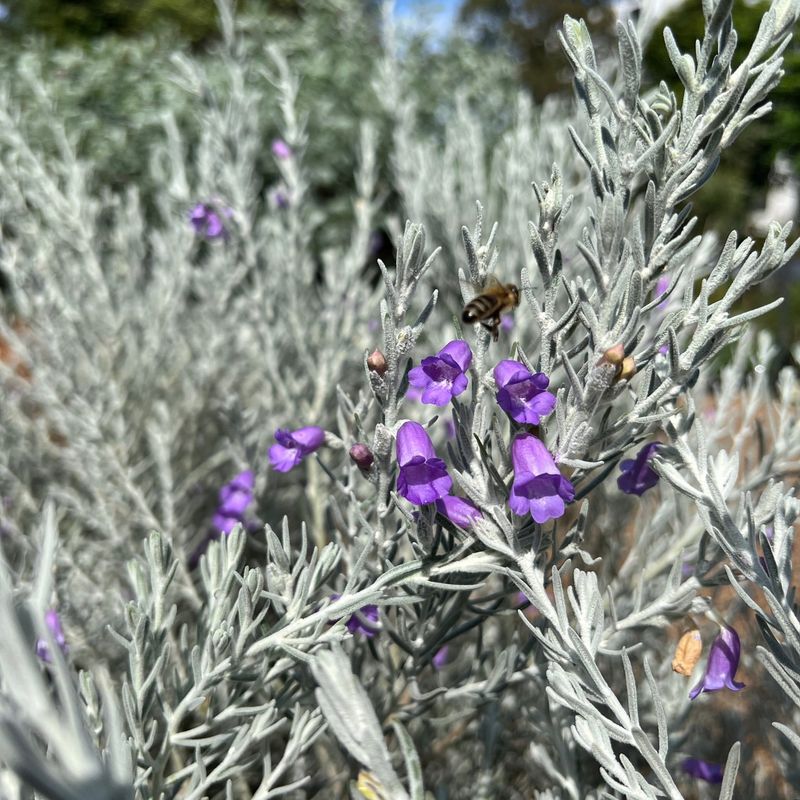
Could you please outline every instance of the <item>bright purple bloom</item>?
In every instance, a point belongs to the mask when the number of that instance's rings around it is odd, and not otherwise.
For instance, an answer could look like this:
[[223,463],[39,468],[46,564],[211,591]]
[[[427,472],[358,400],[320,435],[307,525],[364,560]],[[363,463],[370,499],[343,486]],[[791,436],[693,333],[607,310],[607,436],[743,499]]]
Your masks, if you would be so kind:
[[505,332],[510,332],[514,327],[514,320],[513,315],[507,314],[501,317],[500,328]]
[[276,430],[275,438],[278,443],[269,448],[269,458],[273,468],[280,472],[288,472],[300,463],[303,458],[317,450],[324,443],[325,432],[322,428],[315,426],[308,426],[291,432],[281,429]]
[[[54,609],[49,609],[45,614],[45,622],[54,640],[65,656],[68,652],[68,648],[65,637],[58,614]],[[44,661],[50,663],[52,662],[52,655],[47,641],[43,639],[38,639],[36,643],[36,653],[39,658]]]
[[452,480],[447,472],[445,462],[436,457],[431,440],[423,427],[418,423],[410,421],[403,424],[397,432],[397,458],[400,469],[397,479],[397,492],[414,505],[424,505],[435,501],[449,494],[452,487]]
[[659,482],[659,474],[649,466],[649,460],[660,445],[657,441],[646,445],[641,449],[634,459],[628,459],[621,462],[620,467],[622,472],[617,481],[619,489],[626,494],[635,494],[639,496]]
[[543,373],[531,373],[522,363],[512,360],[503,360],[494,368],[494,376],[498,389],[496,396],[498,404],[516,422],[538,425],[541,418],[552,412],[556,403],[556,396],[546,390],[549,384],[549,377]]
[[716,637],[710,648],[705,674],[699,684],[692,689],[689,695],[689,699],[694,699],[703,692],[712,692],[727,688],[737,692],[746,686],[734,680],[735,674],[738,668],[741,648],[739,636],[733,628],[725,626]]
[[546,446],[537,438],[528,434],[523,434],[516,437],[512,444],[512,460],[514,468],[514,478],[509,499],[509,505],[513,512],[520,516],[530,514],[538,524],[561,517],[565,512],[565,505],[573,500],[575,496],[574,488],[571,482],[562,476]]
[[231,532],[237,523],[244,522],[244,516],[247,509],[253,501],[254,473],[250,470],[245,470],[237,475],[219,490],[219,502],[215,513],[212,518],[212,524],[219,532],[227,535]]
[[472,354],[467,342],[462,340],[454,340],[445,345],[437,354],[423,359],[420,365],[409,371],[409,381],[411,385],[424,390],[421,398],[423,403],[439,406],[443,406],[467,389],[468,379],[465,373],[471,364]]
[[228,235],[221,216],[230,217],[233,215],[231,209],[224,209],[220,212],[211,205],[206,203],[197,203],[191,211],[189,217],[191,223],[196,233],[201,235],[210,240],[221,238]]
[[444,516],[454,524],[463,529],[467,529],[474,520],[482,516],[481,512],[469,501],[459,497],[449,495],[436,500],[436,510]]
[[271,146],[271,150],[274,156],[279,159],[284,160],[291,158],[294,153],[288,144],[283,140],[279,138],[273,140]]
[[[353,634],[358,633],[367,638],[371,638],[379,631],[380,627],[378,622],[379,616],[378,606],[371,604],[367,604],[355,612],[350,616],[345,624],[346,628]],[[330,596],[332,601],[338,600],[342,595],[334,594]]]
[[432,662],[433,666],[437,671],[442,669],[447,664],[449,649],[448,645],[445,645],[440,648],[432,658]]
[[681,764],[683,771],[692,776],[701,779],[710,783],[721,783],[723,779],[723,769],[721,765],[694,758],[687,758]]

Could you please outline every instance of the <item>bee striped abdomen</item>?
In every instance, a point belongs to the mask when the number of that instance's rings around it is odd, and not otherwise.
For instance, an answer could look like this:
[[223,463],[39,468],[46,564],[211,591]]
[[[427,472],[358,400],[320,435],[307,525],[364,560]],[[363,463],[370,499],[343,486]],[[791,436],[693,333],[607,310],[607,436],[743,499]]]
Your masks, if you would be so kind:
[[485,295],[479,295],[469,302],[465,307],[462,314],[462,321],[466,323],[473,323],[491,316],[499,312],[502,304],[496,298]]

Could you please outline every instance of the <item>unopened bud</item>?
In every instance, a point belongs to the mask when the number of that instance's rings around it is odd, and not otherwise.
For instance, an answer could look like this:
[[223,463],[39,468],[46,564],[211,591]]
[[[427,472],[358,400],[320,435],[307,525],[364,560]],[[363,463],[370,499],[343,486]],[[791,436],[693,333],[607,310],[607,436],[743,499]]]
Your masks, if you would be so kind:
[[625,353],[623,345],[620,343],[605,351],[599,363],[606,363],[618,366],[622,364],[625,357]]
[[623,360],[618,374],[616,380],[619,381],[624,380],[628,381],[636,374],[636,367],[633,356],[626,356]]
[[385,356],[380,350],[376,349],[367,357],[367,366],[369,370],[374,372],[381,376],[385,374],[387,370],[387,364]]
[[363,471],[369,470],[374,461],[374,455],[368,446],[362,443],[356,443],[350,448],[349,453],[351,460]]

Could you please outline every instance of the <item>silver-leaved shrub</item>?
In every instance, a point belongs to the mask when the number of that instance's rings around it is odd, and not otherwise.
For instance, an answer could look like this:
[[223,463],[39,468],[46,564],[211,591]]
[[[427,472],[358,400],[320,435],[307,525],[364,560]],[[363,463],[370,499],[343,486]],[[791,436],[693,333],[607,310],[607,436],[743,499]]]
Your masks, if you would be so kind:
[[[761,246],[733,232],[723,241],[698,231],[689,198],[713,175],[721,153],[751,121],[767,113],[799,7],[793,0],[774,0],[749,53],[739,53],[729,0],[703,0],[707,31],[692,53],[681,52],[668,29],[663,37],[684,90],[642,85],[641,39],[633,22],[619,22],[617,63],[597,63],[586,24],[566,17],[560,40],[575,77],[577,102],[549,101],[538,108],[484,79],[477,90],[449,75],[431,83],[460,86],[454,97],[434,98],[421,87],[419,63],[385,21],[383,47],[352,91],[371,98],[363,118],[346,117],[330,98],[303,95],[309,60],[260,39],[221,2],[221,43],[213,56],[176,55],[153,70],[167,107],[142,105],[140,181],[104,190],[97,169],[113,172],[114,142],[93,161],[53,97],[65,91],[31,55],[20,73],[35,98],[35,113],[6,74],[0,117],[0,268],[8,285],[0,329],[0,480],[4,566],[0,574],[0,795],[8,799],[182,798],[683,798],[721,782],[719,797],[791,797],[800,785],[800,619],[794,597],[792,558],[798,505],[792,484],[800,468],[800,385],[794,367],[775,371],[776,348],[746,325],[780,301],[742,312],[742,297],[794,257],[789,227],[773,226]],[[330,202],[319,194],[319,139],[328,137],[356,164],[354,179]],[[379,228],[395,243],[393,264],[376,257]],[[446,69],[481,61],[465,44]],[[101,142],[101,117],[79,134]],[[354,5],[325,3],[351,21]]]

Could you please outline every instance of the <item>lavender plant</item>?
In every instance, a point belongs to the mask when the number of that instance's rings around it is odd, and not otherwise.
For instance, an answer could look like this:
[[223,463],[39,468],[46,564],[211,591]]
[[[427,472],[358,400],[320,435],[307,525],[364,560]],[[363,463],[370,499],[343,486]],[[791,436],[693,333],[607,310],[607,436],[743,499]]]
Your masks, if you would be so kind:
[[[775,305],[738,312],[743,295],[794,257],[789,228],[772,227],[760,250],[733,232],[723,244],[696,230],[688,198],[711,178],[721,153],[750,121],[766,113],[799,8],[789,0],[774,1],[751,50],[734,66],[736,36],[728,0],[704,1],[706,33],[692,57],[663,34],[685,94],[641,89],[641,43],[633,23],[619,23],[619,64],[597,65],[587,25],[566,17],[561,42],[575,76],[579,108],[518,104],[515,118],[495,148],[486,144],[481,106],[460,100],[442,143],[424,134],[391,32],[375,88],[392,120],[393,185],[414,223],[382,218],[377,128],[362,125],[350,234],[321,252],[314,232],[326,222],[310,193],[304,157],[312,131],[297,107],[302,85],[285,54],[273,47],[255,64],[229,6],[221,2],[220,89],[199,60],[178,56],[176,81],[202,102],[194,154],[169,111],[151,160],[164,185],[158,225],[145,223],[136,193],[100,196],[90,192],[92,165],[76,158],[67,131],[52,118],[58,156],[36,152],[8,107],[1,110],[4,237],[0,265],[12,285],[14,308],[0,323],[3,391],[0,462],[6,566],[0,575],[0,758],[3,793],[10,798],[487,798],[690,797],[696,781],[721,784],[720,797],[767,796],[751,738],[767,736],[782,787],[800,786],[793,749],[800,749],[800,624],[792,586],[793,529],[799,510],[791,485],[800,465],[797,372],[786,366],[773,389],[774,347],[746,325]],[[494,274],[521,287],[522,305],[505,316],[498,342],[482,326],[464,327],[459,314]],[[369,281],[370,234],[380,221],[396,233],[396,263],[378,262],[381,284]],[[277,91],[282,137],[265,144],[250,110]],[[252,174],[265,146],[275,159],[285,203],[254,184]],[[762,719],[738,715],[719,700],[760,697]],[[674,658],[669,647],[686,627],[702,629]],[[706,720],[726,714],[725,738]]]

